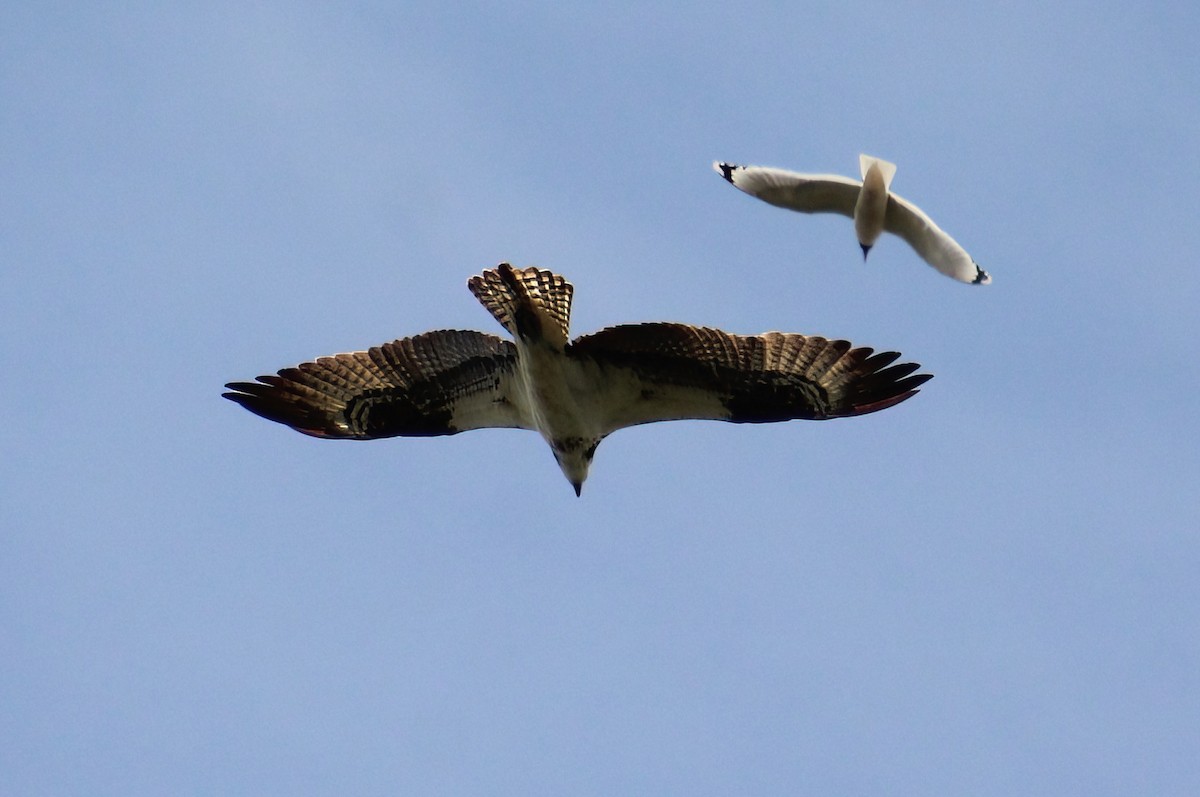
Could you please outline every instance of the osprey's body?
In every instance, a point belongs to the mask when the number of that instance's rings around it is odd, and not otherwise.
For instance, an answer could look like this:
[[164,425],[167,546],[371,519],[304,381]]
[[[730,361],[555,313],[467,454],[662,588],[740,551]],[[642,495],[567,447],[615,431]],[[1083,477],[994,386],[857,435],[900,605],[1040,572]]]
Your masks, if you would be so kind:
[[537,268],[517,269],[505,263],[468,281],[470,290],[514,338],[512,342],[480,332],[455,330],[429,332],[362,351],[324,357],[247,382],[230,383],[225,396],[259,415],[316,437],[354,439],[452,434],[483,427],[523,428],[539,432],[551,448],[558,464],[578,495],[599,442],[616,429],[662,420],[705,419],[755,423],[854,416],[880,410],[910,398],[930,376],[915,374],[917,364],[893,364],[899,354],[852,347],[848,341],[786,333],[740,336],[708,328],[666,322],[615,326],[568,342],[572,287],[563,277]]
[[600,427],[601,414],[596,406],[596,364],[567,355],[569,318],[573,287],[559,276],[533,269],[520,272],[503,265],[494,272],[487,272],[469,281],[468,287],[513,336],[517,352],[516,367],[520,411],[528,420],[528,428],[538,431],[550,447],[565,476],[579,495],[596,448],[605,433]]
[[518,360],[527,394],[532,425],[547,442],[565,476],[579,495],[597,446],[605,433],[599,426],[600,416],[595,407],[594,381],[587,373],[588,363],[567,356],[565,349],[539,341],[525,342],[518,340]]

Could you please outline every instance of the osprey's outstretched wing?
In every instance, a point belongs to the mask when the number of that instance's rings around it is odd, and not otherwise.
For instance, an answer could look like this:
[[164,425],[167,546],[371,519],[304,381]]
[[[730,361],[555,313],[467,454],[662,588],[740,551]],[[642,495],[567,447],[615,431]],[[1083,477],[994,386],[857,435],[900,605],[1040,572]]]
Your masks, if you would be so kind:
[[444,435],[484,427],[530,428],[520,391],[514,389],[516,352],[513,343],[475,331],[445,330],[426,333],[357,352],[339,354],[278,371],[277,375],[259,376],[257,382],[230,382],[223,396],[267,419],[284,424],[303,433],[322,438],[374,439],[387,437]]
[[652,323],[612,327],[576,340],[568,350],[569,356],[594,363],[603,375],[597,384],[605,433],[631,425],[674,419],[708,419],[755,423],[803,419],[817,420],[865,414],[887,408],[911,397],[930,376],[916,373],[918,363],[893,364],[900,355],[894,352],[875,353],[869,348],[854,348],[848,341],[774,332],[753,336],[734,335],[715,329],[670,323]]

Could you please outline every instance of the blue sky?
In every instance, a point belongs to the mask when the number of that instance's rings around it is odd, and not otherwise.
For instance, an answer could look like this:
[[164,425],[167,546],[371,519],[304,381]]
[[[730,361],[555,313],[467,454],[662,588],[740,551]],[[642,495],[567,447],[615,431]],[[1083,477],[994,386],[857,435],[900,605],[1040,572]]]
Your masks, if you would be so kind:
[[[1200,16],[1186,4],[839,4],[694,5],[686,12],[630,5],[258,4],[8,4],[0,13],[0,349],[7,420],[0,435],[0,791],[15,794],[1194,794],[1200,779],[1200,462],[1195,421],[1200,159]],[[365,444],[316,441],[259,419],[220,398],[223,382],[437,328],[500,330],[465,289],[466,278],[501,261],[552,268],[576,284],[575,333],[632,321],[679,320],[750,334],[779,328],[900,351],[936,376],[917,397],[889,411],[842,421],[745,427],[699,422],[660,424],[618,433],[604,443],[578,500],[537,435],[509,430]],[[896,238],[882,240],[864,266],[848,220],[786,213],[739,194],[710,170],[713,159],[853,175],[861,151],[898,163],[894,190],[922,206],[994,275],[993,286],[969,288],[937,275]]]

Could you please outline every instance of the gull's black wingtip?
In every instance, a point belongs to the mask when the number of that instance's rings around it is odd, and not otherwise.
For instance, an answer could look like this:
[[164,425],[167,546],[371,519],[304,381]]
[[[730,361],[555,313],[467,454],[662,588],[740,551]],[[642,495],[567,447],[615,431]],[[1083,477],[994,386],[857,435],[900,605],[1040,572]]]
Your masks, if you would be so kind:
[[713,161],[713,169],[725,179],[732,184],[734,183],[733,174],[734,170],[740,167],[736,166],[736,165],[723,162]]

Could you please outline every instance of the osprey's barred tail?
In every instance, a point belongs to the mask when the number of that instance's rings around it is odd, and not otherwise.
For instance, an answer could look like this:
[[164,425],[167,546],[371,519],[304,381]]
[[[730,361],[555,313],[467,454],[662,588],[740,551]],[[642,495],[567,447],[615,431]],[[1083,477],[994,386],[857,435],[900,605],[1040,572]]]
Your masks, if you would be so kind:
[[493,270],[486,270],[468,280],[468,287],[472,293],[506,330],[516,337],[528,340],[543,339],[557,346],[565,346],[568,340],[573,286],[561,276],[535,267],[515,270],[509,263],[502,263]]

